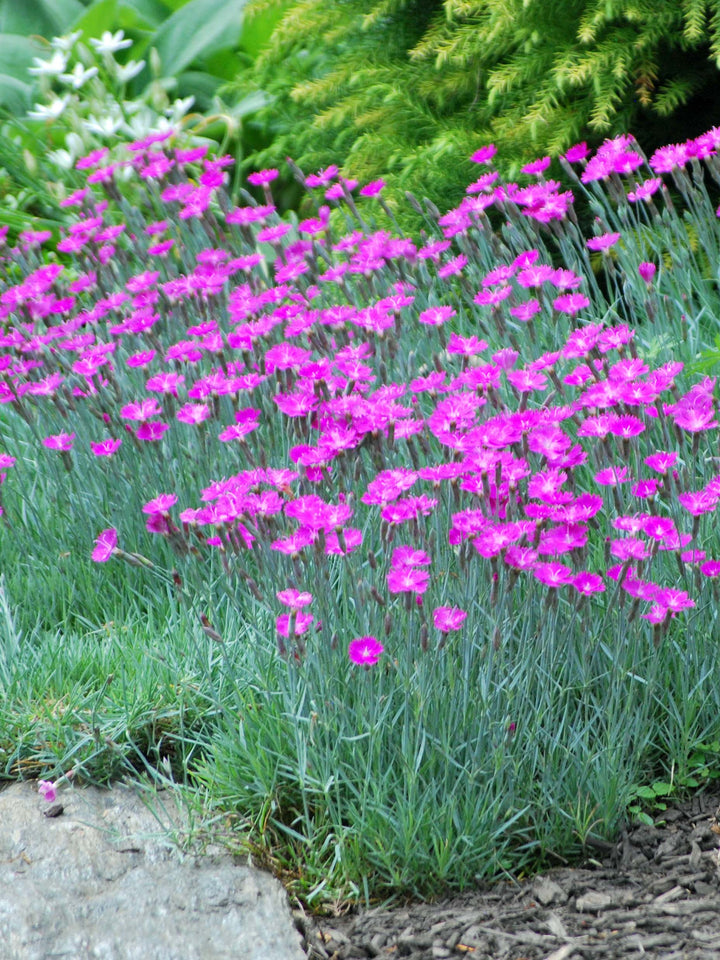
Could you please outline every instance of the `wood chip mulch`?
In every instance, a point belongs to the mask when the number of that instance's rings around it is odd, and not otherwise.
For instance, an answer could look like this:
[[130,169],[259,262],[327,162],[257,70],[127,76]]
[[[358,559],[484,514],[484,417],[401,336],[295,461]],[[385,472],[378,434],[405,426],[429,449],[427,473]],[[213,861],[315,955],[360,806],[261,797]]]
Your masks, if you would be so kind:
[[584,864],[575,868],[561,868],[519,883],[503,883],[486,890],[467,893],[440,901],[366,910],[340,917],[313,917],[299,910],[295,915],[309,960],[349,960],[353,958],[407,958],[411,960],[595,960],[720,960],[720,853],[719,796],[703,794],[667,811],[654,826],[629,826],[602,857],[593,849]]

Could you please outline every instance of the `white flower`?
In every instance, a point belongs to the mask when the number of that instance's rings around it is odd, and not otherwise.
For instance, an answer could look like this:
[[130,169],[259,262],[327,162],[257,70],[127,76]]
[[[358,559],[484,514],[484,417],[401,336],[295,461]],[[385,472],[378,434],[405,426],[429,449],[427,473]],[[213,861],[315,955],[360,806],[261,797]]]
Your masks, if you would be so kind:
[[79,61],[75,65],[70,73],[63,73],[59,78],[68,84],[72,85],[74,89],[78,90],[90,79],[98,74],[98,68],[94,66],[86,69],[82,65]]
[[82,126],[90,133],[102,136],[111,136],[118,132],[123,126],[123,121],[121,117],[115,116],[109,114],[98,118],[93,115],[82,121]]
[[127,64],[123,65],[115,63],[114,70],[117,80],[121,83],[126,83],[141,72],[145,65],[145,59],[138,62],[131,60]]
[[47,105],[39,104],[35,104],[34,110],[28,112],[28,118],[38,120],[53,120],[58,118],[62,113],[66,107],[69,101],[68,95],[62,98],[55,96],[52,97]]
[[165,112],[167,117],[174,123],[179,122],[193,106],[195,100],[194,96],[189,96],[183,99],[176,99],[172,104]]
[[53,49],[67,53],[71,50],[75,43],[82,35],[82,31],[77,31],[60,37],[56,37],[51,40],[51,45]]
[[58,149],[47,154],[47,159],[53,164],[65,170],[69,170],[74,166],[75,158],[69,151],[62,149]]
[[28,68],[28,72],[34,75],[57,76],[61,74],[65,71],[67,64],[67,58],[61,51],[55,51],[50,60],[44,60],[40,58],[32,58],[36,66]]
[[99,40],[96,38],[90,38],[90,42],[99,54],[114,54],[120,50],[132,46],[132,39],[124,40],[124,30],[118,30],[114,35],[109,31],[105,31]]

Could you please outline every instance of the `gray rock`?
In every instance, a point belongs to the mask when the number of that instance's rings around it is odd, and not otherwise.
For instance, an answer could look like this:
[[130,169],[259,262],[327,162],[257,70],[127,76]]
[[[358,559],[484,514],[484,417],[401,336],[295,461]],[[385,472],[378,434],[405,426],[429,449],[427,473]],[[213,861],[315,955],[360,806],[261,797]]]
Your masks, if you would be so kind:
[[[135,788],[118,785],[109,790],[73,786],[57,793],[64,810],[50,819],[44,815],[49,805],[38,795],[35,783],[15,783],[0,791],[0,950],[3,960],[267,960],[305,960],[300,935],[294,927],[286,895],[277,879],[248,865],[238,865],[230,854],[219,852],[207,855],[182,855]],[[181,825],[182,814],[167,796],[158,796],[170,825]]]

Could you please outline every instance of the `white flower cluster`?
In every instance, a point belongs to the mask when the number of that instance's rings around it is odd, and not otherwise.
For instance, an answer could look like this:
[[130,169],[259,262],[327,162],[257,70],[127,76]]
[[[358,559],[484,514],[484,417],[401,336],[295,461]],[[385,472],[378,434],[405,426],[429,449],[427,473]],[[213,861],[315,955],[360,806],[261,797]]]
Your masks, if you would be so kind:
[[61,169],[71,169],[79,157],[99,146],[110,146],[121,139],[137,139],[172,128],[176,129],[193,105],[193,98],[171,101],[168,90],[172,88],[172,80],[153,77],[137,97],[126,99],[127,84],[142,73],[146,66],[145,59],[119,62],[115,55],[132,47],[132,41],[120,30],[114,33],[106,30],[100,38],[90,37],[85,44],[81,30],[51,40],[51,53],[47,59],[36,58],[29,72],[37,78],[42,99],[28,113],[28,119],[61,126],[65,132],[63,144],[48,154],[49,161]]

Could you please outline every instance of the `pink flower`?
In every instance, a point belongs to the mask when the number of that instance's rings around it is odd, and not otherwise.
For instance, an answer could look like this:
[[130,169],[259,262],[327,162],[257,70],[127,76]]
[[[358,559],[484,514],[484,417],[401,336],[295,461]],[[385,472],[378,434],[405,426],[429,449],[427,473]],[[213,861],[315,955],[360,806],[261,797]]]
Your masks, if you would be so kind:
[[638,266],[638,273],[645,283],[649,285],[655,276],[656,270],[656,264],[649,262],[641,262]]
[[582,309],[590,305],[589,299],[583,293],[570,293],[566,294],[562,294],[553,301],[553,307],[560,312],[569,313],[572,317]]
[[301,592],[294,588],[289,588],[282,591],[278,591],[276,594],[277,599],[284,605],[294,610],[298,610],[310,604],[313,598],[309,592]]
[[551,160],[550,156],[546,156],[535,160],[525,165],[521,169],[522,173],[530,175],[538,175],[545,171],[549,167]]
[[678,453],[674,451],[672,452],[658,452],[649,456],[644,459],[644,464],[662,474],[667,474],[668,470],[674,465],[678,457]]
[[206,403],[187,403],[177,411],[176,416],[177,420],[186,424],[192,425],[196,425],[201,423],[209,417],[211,413],[210,408]]
[[498,151],[494,143],[483,147],[473,153],[470,158],[472,162],[480,164],[485,164],[490,162]]
[[425,566],[431,564],[431,558],[426,552],[412,547],[408,545],[402,545],[394,549],[391,560],[391,567],[398,567]]
[[[314,619],[313,615],[310,614],[296,613],[293,631],[293,636],[300,636],[308,630]],[[282,637],[290,638],[290,627],[293,614],[282,614],[277,616],[276,621],[276,630]]]
[[418,322],[432,326],[439,326],[443,324],[452,317],[456,315],[456,311],[450,306],[433,306],[421,312],[418,317]]
[[515,569],[520,570],[528,570],[533,568],[537,561],[538,553],[534,548],[519,546],[514,544],[508,547],[504,555],[504,562]]
[[443,632],[455,631],[460,629],[467,616],[466,612],[460,608],[444,606],[433,609],[433,620],[435,628]]
[[565,158],[568,162],[573,163],[584,160],[589,154],[589,149],[587,146],[586,142],[581,142],[568,149],[565,155]]
[[148,441],[158,441],[169,428],[169,425],[159,421],[142,422],[137,430],[135,435],[139,440]]
[[544,563],[537,563],[532,569],[533,575],[542,583],[551,588],[557,588],[574,582],[574,575],[572,569],[568,566],[559,562],[548,562]]
[[114,528],[108,528],[101,532],[95,541],[96,545],[92,553],[92,560],[96,562],[107,562],[116,551],[117,543],[117,530]]
[[136,421],[145,421],[162,412],[159,402],[154,398],[148,398],[140,402],[128,404],[122,407],[120,411],[121,418]]
[[595,476],[595,481],[599,484],[605,486],[613,486],[630,481],[633,479],[627,467],[609,467],[598,472]]
[[53,803],[57,797],[56,787],[53,782],[44,780],[38,780],[38,792],[43,798],[43,799],[49,803]]
[[102,441],[96,442],[89,442],[93,453],[96,457],[111,457],[118,449],[122,442],[121,439],[115,439],[109,438]]
[[620,237],[620,233],[607,233],[592,238],[587,241],[586,245],[590,250],[597,251],[603,251],[608,249],[616,243]]
[[705,490],[694,492],[690,491],[678,494],[678,502],[690,513],[694,516],[698,516],[715,510],[718,502],[718,497]]
[[384,650],[383,646],[374,636],[364,636],[353,640],[349,643],[348,650],[349,659],[354,663],[368,666],[376,664]]
[[378,180],[372,181],[365,185],[359,192],[361,196],[370,197],[376,196],[381,192],[385,185],[385,181],[379,178]]
[[154,513],[168,514],[170,507],[174,505],[178,499],[177,495],[173,494],[162,494],[145,504],[142,508],[142,512],[149,514],[156,514]]
[[629,192],[627,196],[628,201],[635,202],[642,200],[648,200],[656,191],[662,187],[663,183],[660,177],[647,179],[634,190]]
[[61,451],[68,451],[72,449],[73,444],[76,434],[61,433],[57,435],[51,435],[43,439],[42,443],[46,448]]
[[420,594],[424,593],[427,588],[429,580],[429,575],[428,571],[414,567],[403,565],[391,568],[387,576],[387,581],[388,589],[391,593],[410,592]]
[[580,593],[587,596],[597,592],[602,592],[606,589],[603,581],[600,575],[585,571],[582,571],[574,577],[573,584]]
[[251,184],[257,186],[263,186],[275,180],[279,175],[279,171],[276,169],[267,169],[257,172],[248,174],[247,181]]

